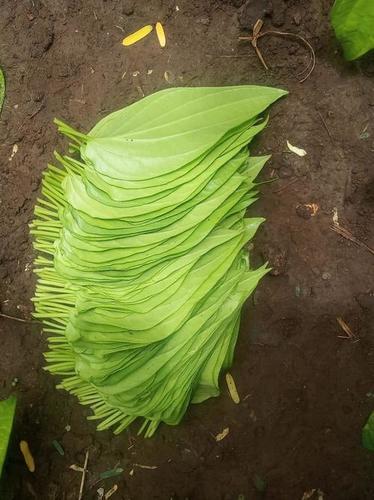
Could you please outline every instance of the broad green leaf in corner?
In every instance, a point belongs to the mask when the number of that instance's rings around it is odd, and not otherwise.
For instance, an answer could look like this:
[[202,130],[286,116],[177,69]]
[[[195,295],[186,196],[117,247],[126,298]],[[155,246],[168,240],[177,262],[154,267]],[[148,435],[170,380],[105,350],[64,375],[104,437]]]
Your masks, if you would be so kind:
[[1,476],[3,466],[6,456],[9,439],[11,433],[14,416],[15,412],[16,404],[16,399],[13,395],[4,401],[0,401],[0,478]]
[[362,443],[364,447],[371,451],[374,451],[374,410],[369,417],[369,418],[362,431]]
[[344,55],[347,60],[353,60],[358,58],[370,50],[374,48],[374,0],[336,0],[331,11],[331,21],[337,38],[343,47]]
[[1,112],[3,103],[5,95],[5,79],[4,74],[0,66],[0,114]]

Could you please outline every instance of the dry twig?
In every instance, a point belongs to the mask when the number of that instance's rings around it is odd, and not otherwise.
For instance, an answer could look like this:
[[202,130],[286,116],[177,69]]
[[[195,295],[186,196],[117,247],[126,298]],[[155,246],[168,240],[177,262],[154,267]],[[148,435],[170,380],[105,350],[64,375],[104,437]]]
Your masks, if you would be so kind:
[[300,35],[293,33],[289,32],[285,32],[273,30],[269,30],[262,32],[261,30],[263,26],[263,22],[260,18],[255,24],[252,31],[252,35],[250,36],[239,37],[239,40],[246,40],[250,41],[255,50],[258,57],[265,69],[268,70],[269,68],[258,46],[258,39],[264,36],[269,35],[292,38],[296,39],[301,42],[307,47],[310,52],[310,58],[308,64],[297,76],[300,76],[304,73],[306,73],[304,77],[299,80],[301,84],[308,78],[315,68],[316,60],[314,49],[308,41]]
[[374,255],[374,250],[365,243],[358,239],[354,236],[346,229],[339,225],[335,224],[334,224],[330,226],[330,229],[346,239],[365,249]]
[[324,127],[326,130],[332,143],[334,143],[334,140],[330,131],[325,120],[322,115],[318,110],[317,112],[319,115],[324,126]]
[[87,469],[88,460],[89,456],[89,452],[87,449],[86,453],[84,465],[83,469],[82,476],[79,493],[78,500],[82,500],[85,480]]
[[104,499],[107,500],[118,490],[118,486],[119,485],[115,484],[114,485],[105,495]]
[[153,470],[158,468],[158,466],[152,465],[146,465],[135,463],[134,462],[133,466],[136,467],[143,469],[146,469]]
[[29,320],[21,318],[20,318],[2,313],[0,313],[0,317],[2,317],[8,319],[25,323],[38,323],[40,324],[41,322],[33,320]]
[[290,186],[294,184],[300,180],[299,178],[295,178],[288,183],[278,189],[272,192],[276,194],[279,193],[285,190]]
[[359,341],[357,337],[352,331],[349,326],[341,317],[337,317],[336,319],[338,323],[346,335],[345,336],[341,335],[337,336],[339,337],[337,338],[348,339],[355,343]]

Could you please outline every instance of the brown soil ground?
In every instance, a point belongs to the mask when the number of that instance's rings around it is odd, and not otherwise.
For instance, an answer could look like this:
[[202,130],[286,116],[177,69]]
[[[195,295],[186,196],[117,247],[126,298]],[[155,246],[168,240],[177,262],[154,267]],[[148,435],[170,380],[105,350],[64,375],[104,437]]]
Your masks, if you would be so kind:
[[[16,392],[18,409],[5,475],[5,499],[77,500],[81,473],[69,469],[70,464],[82,464],[87,448],[90,454],[84,499],[98,499],[97,488],[119,485],[112,499],[153,500],[251,500],[262,496],[267,500],[302,500],[304,493],[316,488],[313,498],[327,500],[362,500],[374,498],[374,455],[361,447],[361,429],[374,405],[373,254],[330,230],[335,209],[342,227],[373,249],[374,66],[372,57],[350,65],[343,60],[327,19],[332,0],[151,0],[132,3],[127,0],[0,0],[0,61],[7,78],[7,96],[0,123],[1,192],[0,215],[0,302],[1,313],[30,319],[34,280],[32,271],[33,251],[28,230],[43,171],[55,148],[63,148],[52,121],[57,116],[82,130],[88,130],[100,117],[154,91],[173,85],[269,84],[287,88],[291,95],[272,108],[270,124],[254,147],[255,152],[274,154],[261,180],[278,179],[262,186],[262,197],[250,212],[268,218],[254,242],[254,266],[268,258],[273,268],[243,312],[242,328],[232,372],[243,401],[235,406],[224,388],[221,397],[190,408],[182,424],[172,429],[163,425],[152,440],[136,437],[136,428],[115,438],[110,432],[96,433],[94,424],[86,420],[89,411],[55,388],[55,380],[42,370],[45,342],[38,325],[0,318],[0,397]],[[316,50],[317,64],[313,74],[301,85],[296,76],[309,59],[305,48],[289,38],[264,37],[259,43],[271,69],[265,72],[249,43],[237,41],[261,15],[267,28],[290,31],[306,36]],[[120,44],[124,34],[161,19],[168,35],[167,47],[161,51],[154,35],[127,49]],[[35,457],[36,473],[28,473],[18,449],[19,439],[27,439]],[[96,483],[100,473],[118,466],[125,470],[120,476]],[[286,139],[308,151],[303,159],[286,151]],[[336,317],[342,317],[354,333],[357,341],[345,339]],[[230,434],[218,444],[213,437],[228,426]],[[51,444],[56,438],[66,453],[61,457]],[[318,211],[312,218],[304,204],[318,204]],[[15,143],[19,150],[9,159]]]

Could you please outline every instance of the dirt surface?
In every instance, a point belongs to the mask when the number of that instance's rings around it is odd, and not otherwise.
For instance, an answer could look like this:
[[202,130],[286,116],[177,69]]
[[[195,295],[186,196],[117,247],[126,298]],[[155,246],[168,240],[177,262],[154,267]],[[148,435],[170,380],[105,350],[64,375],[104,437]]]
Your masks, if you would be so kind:
[[[16,392],[18,399],[17,417],[6,470],[4,499],[78,500],[81,473],[68,469],[71,464],[83,465],[86,449],[90,450],[84,499],[98,499],[97,489],[119,485],[113,499],[152,500],[250,500],[262,497],[271,500],[302,500],[304,493],[316,488],[314,500],[362,500],[374,498],[374,455],[360,447],[360,431],[374,405],[373,254],[331,231],[334,210],[340,224],[361,241],[374,248],[373,221],[374,186],[373,167],[374,59],[348,64],[342,58],[327,21],[331,0],[219,0],[153,0],[132,2],[108,0],[0,0],[0,61],[7,78],[7,96],[0,122],[1,193],[0,212],[0,303],[1,313],[30,319],[34,279],[32,271],[33,252],[28,230],[43,171],[55,148],[64,147],[51,120],[57,116],[85,132],[101,117],[152,92],[173,85],[270,84],[289,89],[291,95],[272,108],[270,124],[254,146],[254,152],[274,154],[261,180],[277,179],[261,186],[262,197],[249,213],[268,218],[254,242],[253,265],[268,259],[273,267],[243,311],[243,321],[232,372],[243,401],[235,406],[224,388],[221,397],[190,408],[182,424],[175,428],[163,426],[150,441],[136,436],[136,427],[115,438],[110,432],[96,433],[94,423],[85,419],[90,412],[66,394],[55,389],[55,380],[42,370],[45,343],[39,325],[0,318],[0,397]],[[258,42],[271,69],[265,72],[249,43],[238,40],[261,15],[266,28],[291,31],[307,38],[316,50],[317,65],[309,79],[300,85],[296,74],[306,66],[309,56],[304,47],[287,38],[265,37]],[[127,49],[120,44],[124,34],[161,19],[168,36],[167,48],[161,50],[154,35]],[[27,439],[35,457],[36,473],[28,473],[18,449],[19,439]],[[97,482],[100,473],[117,466],[125,469],[121,475]],[[287,152],[286,140],[308,151],[303,158]],[[342,317],[356,337],[347,339],[336,318]],[[229,435],[218,444],[213,437],[229,426]],[[66,452],[61,457],[51,443],[57,439]],[[14,144],[19,150],[11,157]]]

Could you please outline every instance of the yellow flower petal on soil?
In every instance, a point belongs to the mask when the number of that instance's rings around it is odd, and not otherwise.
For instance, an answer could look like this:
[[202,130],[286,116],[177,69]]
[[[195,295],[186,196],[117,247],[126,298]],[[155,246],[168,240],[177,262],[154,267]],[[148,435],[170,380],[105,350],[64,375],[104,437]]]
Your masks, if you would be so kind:
[[229,428],[227,427],[228,428],[224,428],[223,431],[215,436],[215,440],[218,442],[224,439],[229,433]]
[[31,473],[35,471],[35,463],[27,442],[25,441],[20,441],[20,449],[23,455],[26,464],[28,469]]
[[148,35],[152,30],[153,29],[152,25],[146,25],[140,29],[124,38],[122,44],[125,46],[129,46],[137,42]]
[[156,26],[156,32],[160,46],[163,47],[165,47],[166,43],[166,38],[164,29],[161,23],[157,21]]
[[229,392],[231,397],[234,402],[234,403],[238,404],[240,403],[240,399],[236,386],[235,382],[231,374],[230,373],[226,373],[226,381]]
[[304,149],[294,146],[287,140],[287,146],[290,151],[297,155],[301,157],[305,156],[307,153]]

